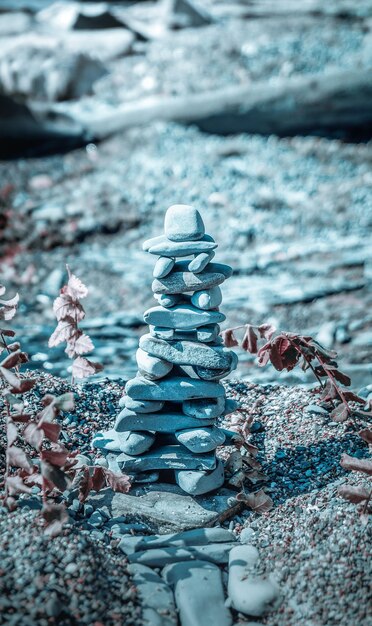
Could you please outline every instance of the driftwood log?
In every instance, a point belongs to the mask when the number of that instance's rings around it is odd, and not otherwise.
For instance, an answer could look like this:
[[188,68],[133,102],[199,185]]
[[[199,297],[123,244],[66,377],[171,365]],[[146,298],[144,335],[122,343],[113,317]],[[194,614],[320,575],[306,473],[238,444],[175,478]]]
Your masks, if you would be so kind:
[[[298,76],[231,87],[208,92],[173,97],[155,96],[132,102],[113,108],[106,108],[96,113],[94,106],[88,111],[75,109],[74,122],[85,129],[89,135],[99,140],[124,129],[160,120],[197,124],[205,131],[224,134],[242,132],[266,134],[288,135],[360,128],[370,129],[372,125],[372,67],[367,69],[342,71],[338,70],[328,71],[322,74]],[[56,105],[57,111],[66,111],[65,105]]]

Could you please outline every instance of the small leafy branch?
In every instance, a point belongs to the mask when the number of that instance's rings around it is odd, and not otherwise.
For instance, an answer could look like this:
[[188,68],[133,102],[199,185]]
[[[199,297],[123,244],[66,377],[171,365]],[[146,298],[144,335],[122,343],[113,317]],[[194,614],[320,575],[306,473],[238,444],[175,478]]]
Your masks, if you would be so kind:
[[[372,487],[370,483],[369,488],[361,486],[355,486],[345,485],[339,488],[339,495],[345,499],[355,504],[363,504],[362,517],[366,518],[369,510],[369,506],[372,496]],[[356,458],[344,453],[341,457],[341,465],[344,469],[363,473],[370,477],[372,476],[372,459],[368,458],[362,459]],[[358,432],[360,436],[370,447],[372,444],[372,431],[368,429],[364,429]]]
[[[341,385],[350,386],[351,380],[345,373],[341,372],[335,359],[338,354],[334,351],[328,350],[311,337],[288,332],[282,332],[276,333],[276,329],[268,324],[257,326],[248,324],[226,330],[221,334],[225,345],[229,347],[238,346],[239,342],[235,335],[235,331],[244,328],[245,330],[241,345],[243,349],[252,354],[258,354],[258,366],[264,366],[270,361],[276,370],[280,371],[285,370],[290,371],[299,363],[304,371],[311,369],[313,373],[319,382],[322,389],[321,400],[333,403],[333,408],[331,416],[334,421],[343,422],[350,418],[353,419],[357,411],[349,406],[350,401],[364,406],[365,400],[351,391],[344,389]],[[258,338],[266,339],[266,343],[258,349]],[[327,379],[324,383],[322,379]]]
[[[76,459],[59,441],[61,426],[55,421],[61,411],[72,411],[74,407],[74,398],[72,393],[67,393],[58,397],[48,394],[42,399],[43,407],[34,420],[25,410],[25,404],[21,397],[35,386],[36,379],[23,377],[19,370],[21,365],[28,362],[28,356],[22,351],[18,342],[7,343],[7,337],[14,338],[15,334],[12,330],[0,328],[0,354],[6,351],[7,355],[0,363],[1,394],[6,408],[6,464],[3,482],[4,491],[3,504],[11,511],[17,506],[16,496],[23,493],[28,494],[32,493],[32,487],[39,487],[42,494],[42,515],[46,533],[52,536],[58,535],[68,517],[64,504],[56,501],[56,497],[71,487],[77,485],[79,502],[84,502],[91,490],[97,491],[106,486],[110,486],[113,490],[126,493],[130,487],[129,478],[124,475],[117,475],[107,468],[79,466]],[[0,300],[0,320],[10,321],[17,311],[18,296],[8,301]],[[24,451],[25,443],[35,450],[33,458]],[[0,285],[0,295],[5,294],[5,288]],[[19,439],[23,440],[23,448],[16,444]]]
[[75,378],[84,378],[94,374],[103,369],[103,365],[91,361],[82,355],[89,353],[95,348],[89,336],[78,327],[78,323],[84,319],[85,315],[85,311],[80,301],[88,295],[88,290],[81,280],[71,273],[69,266],[66,265],[68,276],[68,283],[60,289],[60,294],[55,300],[53,304],[53,309],[58,323],[56,328],[50,338],[48,343],[49,347],[55,347],[64,342],[66,343],[65,353],[73,360],[72,369],[72,384]]

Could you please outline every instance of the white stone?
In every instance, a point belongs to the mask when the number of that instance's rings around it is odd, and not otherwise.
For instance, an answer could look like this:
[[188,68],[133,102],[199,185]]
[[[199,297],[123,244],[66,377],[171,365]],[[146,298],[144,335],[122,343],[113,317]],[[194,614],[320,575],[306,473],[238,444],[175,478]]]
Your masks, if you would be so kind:
[[167,257],[160,256],[157,261],[154,267],[153,274],[154,278],[162,278],[168,275],[171,271],[175,263],[174,259]]
[[213,288],[197,291],[192,295],[191,299],[191,303],[196,307],[205,310],[209,310],[217,308],[221,304],[222,300],[222,294],[221,290],[219,286],[211,287]]
[[136,358],[139,370],[154,380],[162,378],[168,374],[173,368],[173,364],[155,356],[151,356],[146,352],[139,347],[136,353]]
[[215,255],[214,251],[209,253],[203,252],[198,255],[196,255],[194,259],[188,264],[188,270],[191,272],[198,273],[202,271],[214,257]]

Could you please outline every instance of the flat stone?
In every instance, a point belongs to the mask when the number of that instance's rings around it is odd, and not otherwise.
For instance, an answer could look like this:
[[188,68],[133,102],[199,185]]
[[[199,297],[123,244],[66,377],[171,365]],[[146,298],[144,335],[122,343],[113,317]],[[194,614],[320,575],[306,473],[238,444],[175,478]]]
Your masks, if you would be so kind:
[[230,611],[225,605],[221,570],[216,565],[203,561],[189,561],[177,563],[167,566],[162,573],[167,583],[173,585],[175,590],[175,598],[182,626],[198,626],[202,625],[225,626],[231,626],[233,621]]
[[151,355],[165,360],[178,365],[186,365],[199,366],[212,369],[225,369],[229,371],[236,367],[237,363],[237,355],[229,349],[219,345],[217,346],[182,340],[169,342],[146,334],[141,337],[139,344],[142,349]]
[[145,373],[149,377],[154,380],[162,378],[168,374],[173,368],[173,364],[155,356],[151,356],[146,352],[140,348],[136,351],[136,358],[139,369],[141,373]]
[[137,413],[154,413],[161,410],[164,405],[164,401],[154,400],[136,400],[127,395],[128,396],[124,396],[124,400],[121,405],[119,401],[119,406],[123,406],[130,410],[134,411]]
[[162,279],[155,279],[152,283],[152,290],[154,293],[175,294],[206,289],[221,284],[225,279],[224,274],[205,271],[195,274],[191,272],[178,272],[174,271],[168,276]]
[[187,242],[173,242],[163,235],[148,240],[143,243],[143,249],[154,255],[172,257],[185,257],[204,252],[208,252],[217,248],[217,244],[214,242],[213,238],[208,235],[204,235],[200,240]]
[[252,546],[243,544],[232,548],[229,559],[228,593],[232,608],[249,616],[260,617],[274,608],[279,595],[279,590],[278,586],[268,579],[263,580],[252,575],[252,570],[256,565],[258,558],[258,551]]
[[175,479],[178,485],[187,493],[194,496],[205,494],[215,490],[223,486],[224,482],[224,468],[222,462],[218,459],[216,468],[212,471],[197,471],[183,470],[175,472]]
[[169,240],[177,242],[192,241],[199,240],[205,235],[205,229],[202,217],[197,209],[189,205],[178,204],[180,205],[173,205],[166,211],[164,223],[164,231],[165,235]]
[[188,265],[188,271],[195,273],[198,273],[204,270],[207,265],[211,262],[215,255],[214,251],[209,253],[203,252],[195,256],[195,257]]
[[167,257],[159,257],[154,267],[153,274],[153,278],[162,278],[168,275],[172,270],[175,263],[174,259]]
[[214,527],[210,528],[198,528],[185,531],[181,533],[171,533],[164,535],[140,536],[129,536],[123,537],[118,547],[127,555],[140,551],[144,551],[146,549],[161,548],[169,546],[174,547],[182,547],[202,545],[206,545],[210,543],[228,543],[236,541],[235,535],[229,530],[219,527]]
[[[128,396],[136,400],[154,400],[180,402],[187,400],[201,398],[224,398],[225,394],[224,387],[218,383],[182,377],[174,377],[167,379],[163,379],[159,382],[149,381],[139,376],[127,382],[125,389]],[[206,414],[205,417],[210,417]]]
[[172,591],[162,578],[150,568],[140,564],[129,564],[127,569],[132,578],[134,584],[142,607],[141,619],[144,626],[177,626],[178,620]]
[[200,559],[217,564],[224,564],[228,562],[229,558],[229,552],[234,544],[230,543],[218,543],[199,546],[177,547],[169,546],[162,548],[147,549],[143,551],[135,552],[128,556],[129,563],[140,563],[152,567],[163,567],[178,562],[190,560]]
[[219,336],[220,328],[218,324],[212,324],[199,327],[194,330],[187,330],[175,329],[149,325],[150,336],[168,341],[181,340],[197,341],[203,343],[219,342]]
[[140,457],[132,456],[122,453],[117,458],[117,462],[121,471],[126,472],[142,472],[154,470],[169,469],[185,469],[210,470],[215,468],[216,464],[216,460],[214,454],[210,453],[195,455],[184,447],[179,445],[170,445],[155,448]]
[[118,416],[115,423],[115,430],[122,432],[130,430],[141,431],[153,431],[158,432],[173,433],[180,429],[195,428],[209,426],[215,424],[213,419],[200,420],[202,419],[187,416],[182,413],[168,413],[140,414],[124,409]]
[[195,366],[194,368],[195,372],[200,379],[205,380],[213,381],[214,380],[219,380],[224,377],[230,374],[237,366],[238,362],[238,358],[235,352],[230,351],[231,358],[230,363],[227,367],[223,368],[212,368],[201,366]]
[[[223,274],[226,279],[231,277],[233,272],[232,267],[226,264],[218,263],[213,263],[213,262],[208,265],[208,272],[214,273]],[[174,266],[173,272],[189,272],[188,267],[190,263],[189,261],[182,260],[176,262]]]
[[237,401],[229,398],[230,399],[226,399],[224,414],[224,415],[228,415],[238,410],[241,408],[241,404]]
[[214,400],[201,399],[187,400],[183,402],[182,406],[182,410],[186,415],[200,419],[210,419],[218,417],[224,413],[225,405],[225,397],[221,397]]
[[129,431],[119,432],[115,429],[112,429],[95,434],[92,444],[95,448],[111,451],[123,452],[130,455],[139,455],[147,451],[152,446],[155,441],[155,435],[149,432],[142,431],[138,432],[134,431],[130,432]]
[[204,289],[196,291],[191,297],[191,302],[194,306],[203,310],[209,310],[217,308],[221,304],[222,300],[222,294],[221,290],[219,286],[216,286],[209,289]]
[[175,306],[176,305],[182,300],[182,296],[179,296],[175,294],[154,294],[155,299],[158,301],[159,305],[166,308]]
[[206,428],[206,427],[193,429],[179,430],[176,433],[176,440],[194,453],[198,454],[214,450],[225,442],[226,437],[222,431],[216,427]]
[[183,304],[169,308],[165,308],[161,306],[156,306],[149,309],[144,313],[144,319],[145,323],[150,325],[174,329],[185,330],[194,330],[199,327],[212,324],[219,324],[225,320],[226,316],[218,311],[203,311],[191,305]]
[[173,493],[167,484],[167,491],[152,491],[140,496],[112,492],[112,489],[105,489],[96,494],[88,496],[88,501],[96,508],[105,508],[111,517],[125,516],[127,522],[145,523],[150,532],[161,533],[168,533],[179,532],[184,530],[212,525],[218,516],[218,512],[206,509],[196,502],[194,498],[184,494]]

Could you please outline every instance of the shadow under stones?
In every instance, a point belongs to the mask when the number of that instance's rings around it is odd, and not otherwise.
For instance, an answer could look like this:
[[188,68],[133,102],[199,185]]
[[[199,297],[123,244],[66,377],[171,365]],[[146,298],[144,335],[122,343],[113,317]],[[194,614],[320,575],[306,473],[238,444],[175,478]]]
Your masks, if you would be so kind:
[[358,458],[368,457],[368,445],[355,433],[348,433],[341,438],[332,437],[326,440],[312,443],[307,446],[298,445],[294,448],[284,447],[278,448],[273,459],[268,460],[264,451],[266,434],[262,425],[260,430],[252,433],[250,442],[259,449],[258,461],[262,464],[262,471],[267,477],[266,487],[275,504],[280,504],[289,499],[323,487],[349,473],[340,466],[341,453],[345,453]]

